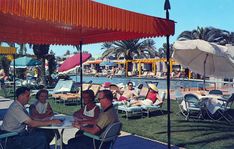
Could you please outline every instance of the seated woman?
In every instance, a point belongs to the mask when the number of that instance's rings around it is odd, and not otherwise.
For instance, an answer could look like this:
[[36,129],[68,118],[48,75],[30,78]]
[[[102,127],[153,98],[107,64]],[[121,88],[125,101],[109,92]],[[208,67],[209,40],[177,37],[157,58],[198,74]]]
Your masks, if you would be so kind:
[[94,101],[95,98],[94,93],[92,90],[85,90],[82,95],[82,99],[84,102],[85,106],[79,110],[73,113],[74,118],[78,119],[79,120],[91,120],[89,119],[95,120],[98,116],[100,112],[100,110],[98,106],[97,107]]
[[[82,122],[85,123],[85,121],[89,121],[91,120],[95,121],[98,117],[100,112],[100,110],[98,106],[97,107],[94,101],[95,99],[94,92],[91,90],[85,90],[82,95],[82,99],[84,102],[85,106],[79,110],[73,113],[74,119],[80,121],[82,124]],[[84,132],[80,130],[76,133],[76,136],[78,136],[82,134]]]
[[130,103],[130,106],[138,106],[147,105],[145,106],[153,105],[155,102],[157,106],[158,105],[162,104],[163,101],[162,100],[158,93],[158,88],[153,84],[148,84],[149,88],[149,91],[148,92],[145,100],[140,100],[134,101]]
[[[38,91],[36,95],[36,99],[35,103],[31,104],[29,110],[31,118],[37,120],[49,119],[50,118],[54,115],[53,112],[53,111],[48,101],[47,102],[48,96],[48,90],[42,89]],[[46,129],[34,128],[30,131],[39,131],[46,134],[48,143],[50,143],[54,137],[55,133],[55,131],[50,129]]]

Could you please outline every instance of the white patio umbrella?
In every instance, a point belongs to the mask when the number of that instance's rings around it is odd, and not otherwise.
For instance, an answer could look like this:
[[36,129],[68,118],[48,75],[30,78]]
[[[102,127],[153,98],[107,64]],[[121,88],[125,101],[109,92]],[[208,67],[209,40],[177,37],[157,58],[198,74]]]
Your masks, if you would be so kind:
[[[202,40],[187,40],[183,41],[176,41],[173,46],[174,51],[172,57],[179,63],[193,71],[193,72],[201,74],[205,76],[210,76],[226,78],[230,77],[234,77],[234,47],[232,46],[224,46],[218,45],[214,43],[210,43],[206,41]],[[204,85],[205,83],[205,78],[204,80]]]

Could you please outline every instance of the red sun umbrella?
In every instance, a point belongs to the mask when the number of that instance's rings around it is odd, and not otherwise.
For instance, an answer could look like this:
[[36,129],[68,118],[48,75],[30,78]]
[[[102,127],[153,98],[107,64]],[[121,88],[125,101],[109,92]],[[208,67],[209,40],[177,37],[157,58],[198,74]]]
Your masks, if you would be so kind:
[[81,53],[83,54],[77,53],[79,54],[76,54],[69,58],[64,61],[60,67],[59,66],[58,72],[62,73],[66,73],[75,69],[80,66],[80,57],[82,54],[82,63],[83,63],[88,60],[91,56],[91,54],[87,53]]

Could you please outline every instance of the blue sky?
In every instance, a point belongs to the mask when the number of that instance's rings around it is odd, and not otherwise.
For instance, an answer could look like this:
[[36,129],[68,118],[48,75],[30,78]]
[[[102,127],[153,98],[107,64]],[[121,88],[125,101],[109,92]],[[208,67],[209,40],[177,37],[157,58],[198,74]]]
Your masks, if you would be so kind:
[[[170,18],[176,22],[175,35],[169,39],[172,44],[181,32],[187,30],[192,30],[197,28],[197,26],[204,27],[210,27],[210,26],[234,32],[234,0],[170,0],[171,6],[170,14]],[[95,0],[98,2],[129,10],[149,15],[154,16],[165,18],[164,4],[164,0]],[[101,48],[101,44],[94,44],[90,45],[84,45],[83,48],[84,51],[88,51],[95,57],[100,56],[103,51]],[[51,49],[58,55],[64,55],[65,51],[70,50],[71,52],[76,51],[72,46],[51,46],[50,50]],[[155,38],[156,44],[156,48],[160,48],[165,41],[166,43],[166,38]]]

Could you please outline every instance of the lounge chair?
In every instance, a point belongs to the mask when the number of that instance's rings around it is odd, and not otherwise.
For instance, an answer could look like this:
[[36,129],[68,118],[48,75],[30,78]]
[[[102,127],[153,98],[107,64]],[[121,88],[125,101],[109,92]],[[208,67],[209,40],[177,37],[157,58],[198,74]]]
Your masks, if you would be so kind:
[[149,90],[149,88],[145,87],[144,87],[140,90],[139,95],[137,98],[140,99],[145,99],[145,97],[146,97]]
[[125,105],[121,105],[117,107],[118,111],[123,112],[125,112],[125,115],[127,119],[132,116],[139,115],[142,117],[143,115],[142,109],[143,111],[142,107],[138,106],[130,106],[123,104]]
[[90,88],[88,88],[94,92],[94,96],[96,96],[101,87],[101,85],[97,84],[92,84]]
[[[79,101],[80,97],[80,91],[77,91],[77,93],[72,93],[60,94],[59,97],[65,104],[67,101],[75,103],[78,101]],[[92,84],[87,83],[83,83],[85,84],[82,84],[82,90],[87,90],[91,88]]]
[[49,90],[49,95],[50,95],[55,99],[53,100],[58,100],[62,97],[61,96],[67,93],[71,92],[73,84],[73,81],[71,80],[64,80],[60,79],[53,90]]
[[60,79],[57,83],[54,89],[50,90],[49,91],[50,96],[51,95],[55,94],[62,93],[70,92],[72,88],[73,82],[72,80],[64,80]]
[[142,111],[147,114],[147,117],[150,117],[150,114],[151,112],[160,110],[163,115],[162,106],[166,97],[166,92],[162,91],[164,92],[159,92],[159,96],[160,96],[162,101],[164,101],[160,104],[159,105],[157,101],[152,105],[144,105],[140,107],[144,110]]

